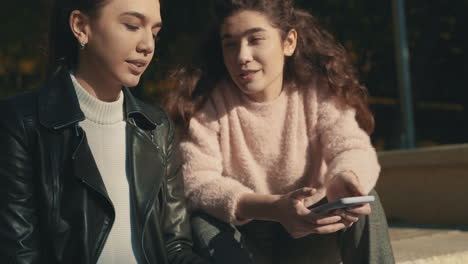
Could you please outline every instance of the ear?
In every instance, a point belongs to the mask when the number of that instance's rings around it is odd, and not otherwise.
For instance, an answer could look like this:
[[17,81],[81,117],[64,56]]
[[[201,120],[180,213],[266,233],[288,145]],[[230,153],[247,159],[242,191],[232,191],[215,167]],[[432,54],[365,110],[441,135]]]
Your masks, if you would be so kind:
[[76,38],[79,44],[80,43],[87,44],[89,39],[88,40],[89,30],[89,19],[87,15],[86,15],[82,12],[78,10],[73,10],[70,15],[69,20],[69,25],[72,32]]
[[296,30],[295,29],[291,29],[287,34],[287,35],[283,43],[283,48],[285,57],[286,56],[292,56],[295,50],[297,43],[297,39],[298,35]]

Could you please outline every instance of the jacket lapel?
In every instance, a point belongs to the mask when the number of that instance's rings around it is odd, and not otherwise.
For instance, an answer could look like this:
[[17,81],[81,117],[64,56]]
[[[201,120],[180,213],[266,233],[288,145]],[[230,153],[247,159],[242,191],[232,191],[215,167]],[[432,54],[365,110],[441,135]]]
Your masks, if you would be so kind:
[[106,189],[89,146],[87,142],[86,136],[81,128],[76,128],[80,130],[79,142],[72,156],[73,164],[74,174],[76,178],[94,191],[103,196],[108,203],[110,208],[113,208],[113,206]]
[[74,129],[75,136],[72,136],[73,146],[75,146],[72,158],[74,166],[74,174],[79,180],[105,198],[112,209],[112,204],[110,200],[98,169],[90,149],[84,132],[77,124],[86,118],[80,108],[78,100],[68,70],[62,70],[50,79],[41,89],[39,95],[39,119],[42,125],[50,130]]

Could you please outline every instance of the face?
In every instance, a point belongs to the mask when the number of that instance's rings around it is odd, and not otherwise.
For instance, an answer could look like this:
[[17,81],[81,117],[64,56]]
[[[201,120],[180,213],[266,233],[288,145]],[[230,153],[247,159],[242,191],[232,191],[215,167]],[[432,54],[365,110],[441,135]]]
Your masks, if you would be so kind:
[[87,46],[80,56],[80,64],[84,64],[88,72],[95,72],[95,78],[107,78],[122,86],[132,87],[137,85],[142,74],[145,70],[153,57],[155,49],[155,39],[161,28],[160,4],[158,0],[110,0],[107,4],[100,9],[97,18],[89,17],[84,29]]
[[221,28],[221,39],[224,61],[226,67],[233,81],[242,92],[255,101],[267,101],[275,99],[281,93],[283,82],[283,72],[285,57],[293,54],[296,43],[296,32],[293,30],[289,32],[284,40],[281,35],[280,30],[274,27],[266,16],[261,13],[255,11],[245,10],[236,13],[226,18]]

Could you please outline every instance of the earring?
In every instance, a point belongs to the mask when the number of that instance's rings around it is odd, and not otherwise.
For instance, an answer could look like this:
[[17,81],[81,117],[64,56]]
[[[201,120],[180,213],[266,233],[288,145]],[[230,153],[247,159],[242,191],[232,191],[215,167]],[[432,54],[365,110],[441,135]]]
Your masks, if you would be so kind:
[[80,49],[83,50],[86,48],[86,44],[88,44],[84,42],[80,42]]

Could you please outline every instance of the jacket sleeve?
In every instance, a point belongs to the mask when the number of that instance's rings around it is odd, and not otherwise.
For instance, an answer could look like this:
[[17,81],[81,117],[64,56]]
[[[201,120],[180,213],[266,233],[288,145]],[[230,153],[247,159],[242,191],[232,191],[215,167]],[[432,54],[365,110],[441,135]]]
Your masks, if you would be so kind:
[[325,178],[329,180],[346,171],[354,173],[358,178],[366,194],[374,188],[380,172],[380,167],[375,150],[370,142],[370,138],[366,132],[360,128],[356,120],[354,109],[346,105],[334,96],[323,95],[318,97],[319,102],[317,126],[317,130],[322,149],[323,156],[328,168],[327,173]]
[[0,103],[0,112],[3,116],[0,120],[0,230],[0,263],[40,263],[41,252],[38,225],[37,206],[36,206],[34,182],[33,178],[34,174],[32,156],[28,145],[25,128],[20,118],[18,118],[13,106],[8,107],[5,101]]
[[168,258],[170,264],[204,264],[208,263],[192,251],[192,247],[190,221],[186,208],[183,181],[181,173],[181,161],[174,135],[174,126],[172,122],[169,122],[169,128],[167,150],[167,169],[166,197],[164,206],[165,216],[163,227],[164,236]]

